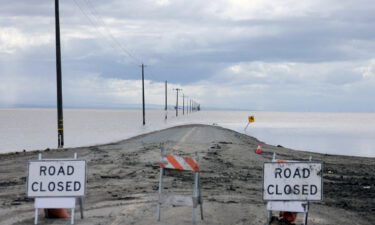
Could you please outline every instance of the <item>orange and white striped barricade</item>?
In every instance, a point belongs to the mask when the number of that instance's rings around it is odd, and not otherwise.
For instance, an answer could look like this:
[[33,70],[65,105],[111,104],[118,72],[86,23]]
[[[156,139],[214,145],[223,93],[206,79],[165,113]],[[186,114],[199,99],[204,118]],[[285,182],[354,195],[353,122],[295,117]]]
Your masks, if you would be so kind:
[[[83,208],[84,196],[86,191],[87,173],[85,160],[77,160],[77,153],[74,153],[74,159],[42,159],[42,154],[39,152],[38,159],[29,161],[28,166],[27,193],[28,197],[35,198],[34,206],[35,208],[35,215],[34,224],[38,224],[38,214],[39,209],[54,209],[53,211],[64,216],[68,216],[66,212],[61,210],[64,209],[71,209],[71,214],[70,216],[71,224],[74,224],[75,210],[77,199],[80,205],[80,209],[81,219],[83,219]],[[65,176],[74,177],[79,179],[73,181],[63,178]],[[55,177],[59,177],[60,181],[54,180]],[[79,171],[79,176],[74,174]],[[74,192],[74,194],[69,194],[69,191]],[[56,211],[55,209],[61,209]]]
[[[309,202],[311,199],[307,198],[304,200],[267,200],[267,209],[268,213],[267,220],[267,224],[271,223],[272,215],[272,211],[279,211],[284,213],[288,217],[292,220],[296,218],[297,213],[304,213],[303,221],[303,225],[307,225],[309,206]],[[274,152],[273,156],[272,163],[279,163],[281,167],[286,166],[283,164],[294,163],[301,163],[301,165],[305,163],[311,163],[310,170],[312,170],[314,166],[314,163],[318,164],[318,167],[316,171],[321,177],[322,170],[322,166],[321,162],[312,162],[312,158],[310,157],[309,161],[304,162],[304,161],[279,160],[276,159],[276,155]],[[300,176],[299,172],[295,171],[293,176]],[[276,177],[281,174],[275,172],[274,176]],[[264,198],[266,190],[264,188],[263,193],[263,198]],[[322,185],[321,183],[320,191],[322,192]],[[319,201],[322,199],[317,199],[314,201]],[[300,192],[299,190],[295,193]],[[277,188],[276,191],[277,193]]]
[[[203,203],[201,191],[200,180],[200,169],[198,165],[199,159],[197,152],[194,158],[188,157],[168,155],[164,155],[164,146],[162,146],[161,151],[160,171],[159,184],[159,192],[157,208],[157,220],[160,221],[161,219],[161,208],[162,204],[181,206],[192,206],[192,223],[196,225],[196,209],[199,204],[200,208],[201,220],[203,220]],[[170,195],[166,195],[162,193],[163,187],[163,177],[165,169],[171,169],[185,171],[194,171],[194,187],[192,196]]]

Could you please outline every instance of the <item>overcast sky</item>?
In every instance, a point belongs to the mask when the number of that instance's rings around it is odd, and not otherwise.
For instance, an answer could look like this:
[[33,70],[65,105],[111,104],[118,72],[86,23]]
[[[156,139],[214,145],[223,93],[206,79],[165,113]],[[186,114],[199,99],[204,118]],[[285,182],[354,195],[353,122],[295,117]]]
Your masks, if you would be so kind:
[[[348,111],[375,112],[375,4],[372,0],[190,0],[65,0],[60,2],[62,51],[63,93],[65,107],[123,108],[132,105],[141,105],[141,70],[139,66],[142,62],[146,64],[146,104],[164,104],[164,81],[168,79],[171,104],[176,101],[171,88],[182,88],[184,93],[202,104],[203,108],[215,108],[280,111]],[[52,107],[56,105],[56,79],[54,23],[54,0],[0,0],[0,107],[17,107],[21,106]]]

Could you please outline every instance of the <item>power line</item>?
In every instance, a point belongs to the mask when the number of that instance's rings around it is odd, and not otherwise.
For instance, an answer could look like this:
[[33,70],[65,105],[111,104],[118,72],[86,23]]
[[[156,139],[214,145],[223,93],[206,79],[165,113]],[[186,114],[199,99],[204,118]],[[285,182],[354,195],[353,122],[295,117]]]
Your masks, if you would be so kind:
[[[118,51],[119,50],[130,58],[136,63],[139,64],[141,61],[122,46],[120,42],[111,34],[109,29],[108,29],[103,21],[99,19],[99,17],[94,15],[95,10],[97,12],[92,3],[88,4],[85,4],[91,8],[91,14],[95,19],[96,17],[96,22],[90,17],[88,11],[86,12],[81,4],[79,4],[77,0],[73,0],[74,2],[81,12],[88,20],[98,33],[104,37],[107,41],[110,40],[111,46],[113,48]],[[100,25],[98,21],[99,21],[106,30],[107,32],[106,34],[101,31],[100,29]]]
[[133,55],[130,51],[125,48],[124,48],[123,44],[122,44],[114,37],[109,29],[104,22],[104,20],[100,14],[97,10],[93,3],[89,0],[86,0],[87,4],[89,7],[92,14],[102,25],[108,33],[108,34],[115,43],[117,43],[120,48],[130,57],[134,59],[139,62],[143,61],[141,60],[137,57]]
[[[81,5],[75,0],[72,1],[74,1],[76,5],[82,13],[88,20],[98,33],[102,35],[106,40],[108,38],[102,33],[98,27],[93,21],[90,17],[83,9]],[[115,49],[116,49],[116,45],[115,47],[111,41],[110,43],[111,47]]]

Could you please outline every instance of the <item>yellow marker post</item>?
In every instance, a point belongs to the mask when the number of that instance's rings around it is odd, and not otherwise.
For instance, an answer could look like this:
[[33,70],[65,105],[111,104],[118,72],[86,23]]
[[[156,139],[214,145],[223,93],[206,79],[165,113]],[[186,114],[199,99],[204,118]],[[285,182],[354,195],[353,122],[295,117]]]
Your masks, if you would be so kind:
[[250,123],[254,123],[255,122],[255,118],[252,114],[251,116],[248,116],[248,123],[244,129],[246,132],[246,130]]

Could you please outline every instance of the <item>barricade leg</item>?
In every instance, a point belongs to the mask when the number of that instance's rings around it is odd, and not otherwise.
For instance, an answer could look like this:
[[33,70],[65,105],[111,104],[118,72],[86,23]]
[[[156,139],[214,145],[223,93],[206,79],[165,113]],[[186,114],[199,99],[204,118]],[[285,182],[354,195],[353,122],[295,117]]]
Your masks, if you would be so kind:
[[193,205],[192,214],[192,224],[196,225],[194,224],[196,224],[196,210],[194,209],[196,209]]
[[[158,192],[159,194],[158,198],[157,211],[157,221],[160,221],[161,219],[161,200],[163,185],[163,177],[164,169],[162,168],[160,168],[159,183],[159,188]],[[163,158],[165,149],[164,148],[164,144],[161,144],[161,159]]]
[[160,221],[161,219],[161,199],[163,184],[163,168],[160,168],[159,186],[159,194],[157,208],[157,221]]
[[204,220],[203,211],[203,203],[201,199],[200,201],[200,210],[201,216],[201,220]]
[[194,185],[193,198],[196,199],[196,204],[193,204],[193,210],[192,214],[193,224],[196,224],[196,210],[195,210],[197,206],[198,203],[199,205],[198,185],[199,177],[199,173],[197,172],[195,172],[195,180]]
[[201,220],[204,220],[203,211],[203,202],[201,189],[200,180],[200,175],[198,172],[198,184],[199,198],[198,198],[200,206]]
[[35,225],[38,224],[38,208],[35,208],[35,216],[34,223]]

